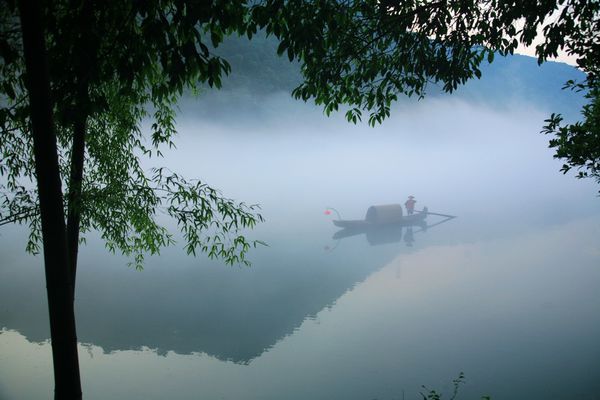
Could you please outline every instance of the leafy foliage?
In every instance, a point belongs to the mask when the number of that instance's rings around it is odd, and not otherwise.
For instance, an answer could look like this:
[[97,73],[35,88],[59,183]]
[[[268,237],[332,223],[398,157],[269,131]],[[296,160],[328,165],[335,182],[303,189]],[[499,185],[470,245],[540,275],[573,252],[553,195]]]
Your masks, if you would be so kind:
[[[429,389],[425,386],[421,386],[425,392],[420,393],[422,400],[440,400],[444,397],[442,393],[432,389]],[[462,371],[457,378],[452,381],[453,387],[452,395],[448,400],[455,400],[459,394],[460,386],[466,382],[465,376]],[[491,400],[491,396],[482,396],[480,400]]]
[[[428,389],[425,385],[421,387],[425,390],[425,393],[421,392],[422,400],[441,400],[443,395],[435,390]],[[453,385],[453,393],[449,400],[453,400],[457,397],[460,387],[460,385],[465,383],[465,376],[462,371],[457,378],[452,381]]]
[[600,3],[596,1],[566,1],[558,11],[559,15],[554,21],[543,28],[545,41],[536,48],[541,63],[546,57],[556,56],[559,49],[563,49],[570,55],[575,56],[578,67],[586,73],[586,79],[582,82],[567,81],[564,88],[586,92],[585,96],[588,101],[581,111],[582,121],[570,124],[564,124],[562,114],[553,114],[547,120],[542,132],[546,134],[553,134],[554,138],[550,140],[550,147],[556,149],[555,158],[566,160],[561,169],[565,174],[573,168],[578,169],[577,178],[593,178],[600,184],[600,45]]
[[[337,110],[342,103],[351,106],[346,116],[353,123],[361,119],[363,110],[370,111],[369,124],[376,124],[389,115],[391,102],[397,100],[399,95],[423,96],[428,82],[441,82],[446,91],[451,91],[469,78],[480,75],[478,65],[489,51],[477,46],[480,42],[467,33],[475,27],[471,23],[464,25],[465,18],[457,11],[459,3],[411,2],[347,1],[342,2],[330,1],[320,2],[316,10],[312,3],[300,1],[268,1],[253,9],[253,15],[260,26],[280,40],[278,54],[286,53],[290,60],[297,58],[302,60],[302,73],[306,81],[292,92],[296,98],[306,100],[313,97],[316,103],[324,106],[326,115]],[[481,12],[475,4],[466,11],[475,15]]]
[[582,108],[582,121],[571,124],[564,124],[561,114],[554,114],[547,120],[543,132],[547,134],[553,134],[554,138],[550,140],[550,147],[556,149],[555,158],[565,159],[566,163],[562,165],[561,172],[566,173],[573,168],[578,169],[577,178],[593,178],[600,184],[600,86],[589,89],[585,97],[591,101]]
[[[163,2],[104,3],[90,10],[92,2],[74,3],[65,0],[45,9],[48,24],[47,39],[54,110],[56,116],[61,173],[66,198],[71,189],[70,173],[75,120],[86,114],[85,160],[81,196],[65,203],[65,211],[75,209],[81,214],[81,232],[98,229],[109,249],[132,256],[137,267],[142,265],[144,253],[156,254],[163,247],[175,242],[159,217],[160,211],[176,220],[183,236],[187,253],[205,252],[211,257],[220,257],[227,263],[248,263],[245,256],[249,248],[263,242],[248,242],[241,232],[262,221],[257,206],[234,202],[204,183],[187,180],[174,173],[166,174],[164,170],[143,171],[139,157],[160,157],[162,146],[172,147],[175,134],[174,104],[184,90],[203,84],[220,88],[222,75],[230,71],[229,63],[209,51],[208,42],[213,49],[229,34],[243,28],[245,8],[243,2],[219,1],[209,5]],[[37,195],[33,183],[35,179],[23,69],[19,26],[13,3],[0,11],[0,94],[2,101],[0,112],[1,145],[0,174],[4,178],[0,183],[0,224],[11,222],[30,224],[31,232],[27,250],[37,252],[41,237]],[[141,121],[152,120],[150,137],[145,137],[140,128]]]
[[[306,2],[301,0],[265,0],[252,9],[254,22],[280,41],[278,53],[301,61],[304,82],[292,92],[295,98],[306,100],[313,98],[316,104],[322,105],[327,115],[339,109],[340,105],[348,105],[347,119],[355,123],[361,119],[363,111],[369,111],[369,124],[381,123],[390,113],[390,105],[401,95],[423,97],[430,83],[437,83],[447,92],[451,92],[469,79],[481,77],[481,62],[493,62],[496,54],[505,55],[513,53],[520,43],[528,46],[535,43],[539,64],[563,51],[576,58],[579,68],[587,74],[583,87],[590,90],[591,101],[597,96],[600,49],[600,2],[587,0],[555,0],[545,1],[515,0],[441,1],[359,0]],[[589,168],[599,162],[594,149],[598,144],[597,122],[590,121],[568,127],[572,141],[579,141],[577,148],[567,145],[564,137],[559,136],[550,145],[557,148],[557,157],[566,158],[570,165]],[[593,100],[582,112],[585,119],[592,117],[596,106]],[[550,129],[558,127],[555,120]]]

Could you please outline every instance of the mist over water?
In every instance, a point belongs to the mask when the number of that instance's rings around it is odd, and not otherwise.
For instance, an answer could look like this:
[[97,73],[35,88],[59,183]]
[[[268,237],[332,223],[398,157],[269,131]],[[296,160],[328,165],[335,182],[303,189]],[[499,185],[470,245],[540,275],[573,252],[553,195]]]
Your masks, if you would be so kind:
[[[493,221],[497,224],[492,231],[503,229],[505,224],[555,223],[599,211],[594,182],[578,181],[559,172],[561,162],[552,158],[553,150],[547,148],[548,138],[538,133],[549,112],[525,103],[516,104],[509,110],[495,110],[489,107],[478,107],[462,99],[441,97],[398,105],[384,125],[371,128],[364,123],[356,126],[346,122],[341,112],[327,119],[318,108],[291,99],[285,93],[265,99],[261,105],[268,113],[259,119],[233,111],[221,120],[194,117],[192,112],[181,115],[179,149],[166,157],[166,163],[187,176],[199,176],[209,184],[213,182],[230,197],[262,204],[266,217],[284,218],[297,224],[327,205],[335,207],[346,218],[362,218],[367,207],[374,204],[403,203],[408,195],[417,195],[418,207],[429,206],[430,210],[469,217],[469,221]],[[507,222],[506,215],[514,216]]]
[[[128,269],[125,258],[108,254],[94,233],[82,250],[76,300],[84,392],[89,399],[215,398],[236,399],[382,399],[417,398],[421,384],[450,393],[449,382],[463,370],[467,376],[464,399],[489,394],[495,399],[547,399],[598,398],[600,317],[600,207],[597,184],[559,173],[560,166],[539,130],[552,110],[518,98],[502,107],[475,103],[464,97],[435,96],[421,101],[403,101],[394,107],[391,118],[376,128],[346,123],[342,112],[327,118],[318,107],[292,100],[285,92],[256,97],[240,92],[224,92],[183,102],[178,119],[177,150],[165,151],[165,159],[149,160],[145,166],[166,166],[188,178],[198,178],[235,200],[260,204],[266,221],[247,234],[270,245],[251,251],[252,268],[228,267],[216,261],[187,257],[176,247],[149,259],[143,272]],[[0,230],[0,398],[44,398],[51,394],[52,382],[42,259],[24,255],[25,229],[11,227]],[[416,197],[417,207],[458,217],[424,232],[414,228],[414,244],[407,246],[406,229],[390,243],[372,246],[366,234],[335,240],[334,215],[324,215],[326,207],[334,207],[344,219],[363,219],[369,205],[403,203],[410,194]],[[430,225],[442,218],[428,216]]]

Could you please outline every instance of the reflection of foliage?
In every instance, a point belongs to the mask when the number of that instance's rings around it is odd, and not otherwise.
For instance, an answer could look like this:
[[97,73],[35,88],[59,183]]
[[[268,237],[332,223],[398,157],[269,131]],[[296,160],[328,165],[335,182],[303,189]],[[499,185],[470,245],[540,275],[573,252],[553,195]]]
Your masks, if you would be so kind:
[[578,169],[577,178],[593,178],[600,184],[600,85],[589,87],[589,83],[577,84],[571,81],[567,86],[579,90],[588,90],[585,96],[590,102],[583,107],[582,112],[583,121],[572,124],[563,124],[563,117],[559,114],[554,114],[547,120],[543,132],[547,134],[554,134],[554,138],[550,140],[550,147],[556,149],[555,158],[566,160],[561,169],[565,173],[574,168]]

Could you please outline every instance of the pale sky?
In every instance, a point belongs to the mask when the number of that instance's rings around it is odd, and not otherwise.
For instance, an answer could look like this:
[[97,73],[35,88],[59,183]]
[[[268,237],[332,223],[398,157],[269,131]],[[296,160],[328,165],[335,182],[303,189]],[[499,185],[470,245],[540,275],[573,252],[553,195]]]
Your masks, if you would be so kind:
[[[554,61],[566,63],[570,65],[576,66],[576,57],[571,55],[566,54],[564,51],[559,51],[559,55],[556,59],[552,59],[549,61]],[[520,44],[515,52],[516,54],[520,54],[534,57],[538,57],[535,53],[535,46],[539,41],[531,46],[527,46]]]
[[[536,57],[535,50],[536,45],[540,44],[543,40],[542,28],[540,27],[538,30],[538,34],[531,46],[526,46],[520,43],[515,53],[520,54]],[[549,60],[552,61],[563,62],[571,65],[576,66],[576,57],[569,55],[564,51],[559,51],[559,55],[557,58]],[[560,12],[563,7],[558,8],[553,14],[546,18],[544,25],[549,23],[554,22],[559,18]],[[522,28],[523,23],[519,21],[516,25],[518,29]]]

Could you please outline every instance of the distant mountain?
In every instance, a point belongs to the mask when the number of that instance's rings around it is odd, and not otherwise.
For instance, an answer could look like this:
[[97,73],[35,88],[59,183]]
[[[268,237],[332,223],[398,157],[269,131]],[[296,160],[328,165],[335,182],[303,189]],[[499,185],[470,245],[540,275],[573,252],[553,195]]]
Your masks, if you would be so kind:
[[[584,101],[582,94],[562,89],[567,80],[583,80],[585,74],[573,67],[564,63],[548,62],[538,67],[536,58],[519,55],[514,55],[507,57],[497,56],[492,64],[482,64],[482,78],[472,80],[450,95],[470,102],[493,107],[509,107],[522,103],[532,103],[538,108],[549,112],[560,112],[571,118],[577,118]],[[225,112],[220,107],[230,110],[233,103],[238,109],[252,110],[260,106],[264,97],[274,93],[283,92],[289,93],[302,82],[299,62],[290,63],[285,55],[281,57],[276,55],[277,41],[272,37],[267,38],[259,35],[250,40],[244,37],[230,37],[214,51],[225,59],[232,65],[232,73],[223,79],[223,89],[219,92],[209,89],[201,96],[200,102],[207,102],[203,108],[209,116]],[[430,85],[427,96],[446,96],[434,85]]]
[[300,64],[296,62],[290,62],[286,56],[278,57],[276,51],[278,43],[274,37],[267,38],[262,35],[258,35],[249,40],[245,37],[229,37],[214,52],[226,60],[232,65],[232,73],[224,79],[223,89],[227,91],[248,91],[260,96],[271,93],[284,91],[289,92],[303,81],[300,70]]
[[456,93],[460,96],[470,101],[497,106],[509,106],[513,103],[532,103],[541,109],[553,112],[560,112],[573,118],[578,116],[579,111],[585,102],[582,94],[567,89],[563,90],[564,84],[569,80],[581,81],[585,78],[585,74],[574,67],[564,63],[554,62],[547,62],[538,66],[536,58],[522,55],[514,55],[506,57],[496,57],[492,64],[486,64],[482,66],[482,78],[478,80],[473,80],[469,82]]

